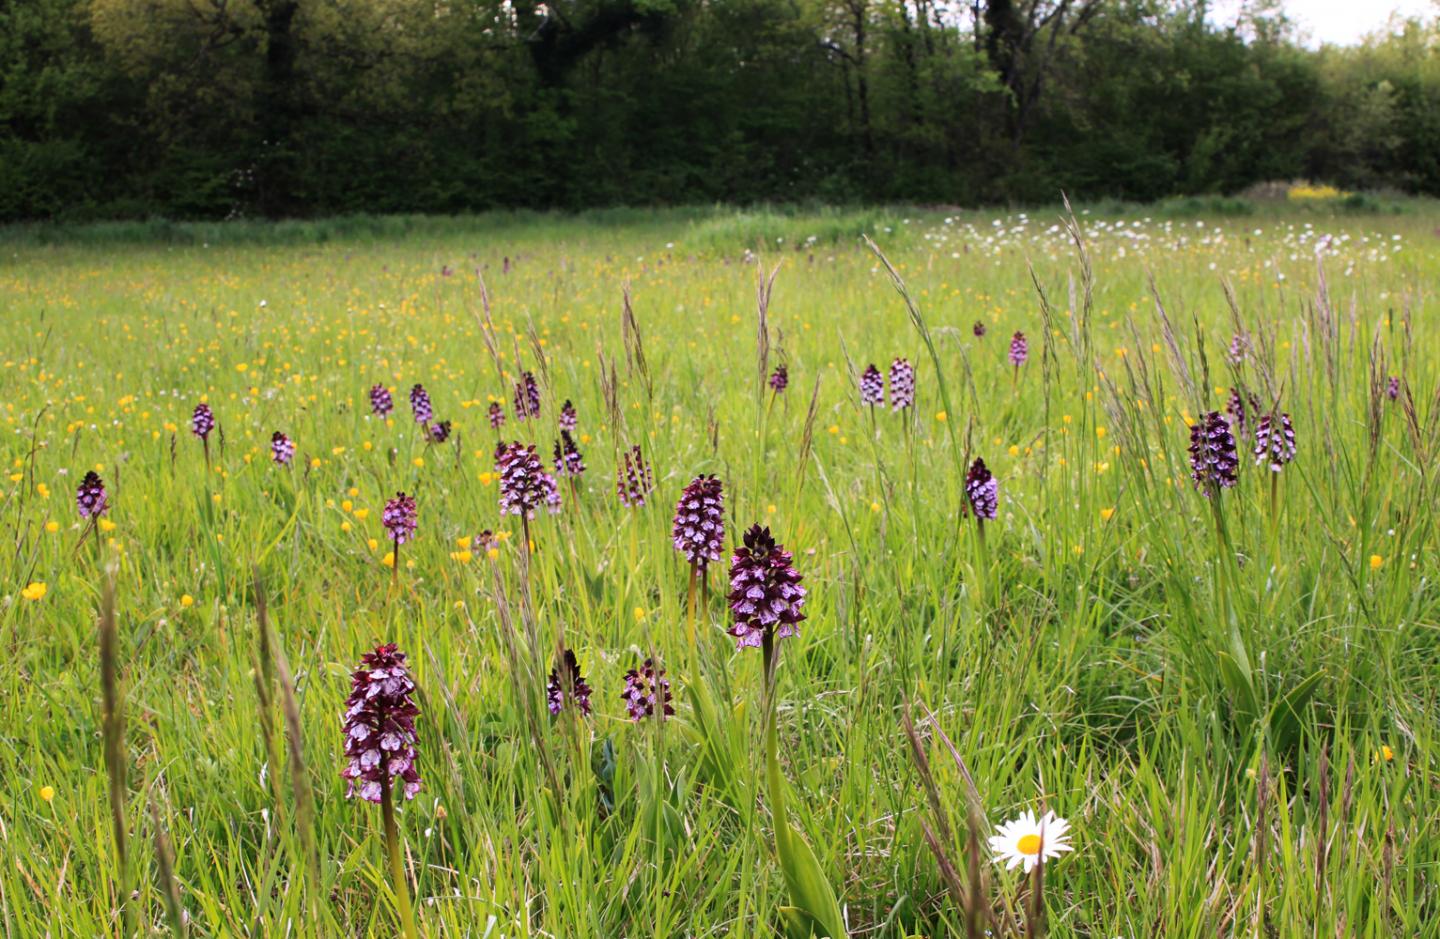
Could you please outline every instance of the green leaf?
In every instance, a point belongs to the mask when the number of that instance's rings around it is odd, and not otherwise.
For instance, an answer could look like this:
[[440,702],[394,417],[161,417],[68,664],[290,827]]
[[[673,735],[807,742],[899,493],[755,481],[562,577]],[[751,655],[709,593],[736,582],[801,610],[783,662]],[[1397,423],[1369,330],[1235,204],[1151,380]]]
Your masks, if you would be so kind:
[[1297,742],[1302,726],[1303,712],[1314,694],[1324,674],[1322,669],[1309,676],[1287,692],[1272,708],[1269,718],[1269,723],[1276,748],[1287,751]]
[[1237,717],[1244,723],[1248,724],[1258,716],[1258,709],[1248,670],[1242,670],[1228,653],[1221,651],[1216,653],[1216,659],[1221,678],[1229,692]]
[[812,917],[799,908],[788,906],[778,908],[785,926],[786,935],[791,939],[811,939],[815,934],[816,926]]
[[[847,934],[841,909],[835,893],[801,830],[788,825],[788,837],[777,838],[777,848],[781,867],[792,901],[814,920],[817,934],[835,939],[845,939]],[[786,823],[777,819],[777,825]]]

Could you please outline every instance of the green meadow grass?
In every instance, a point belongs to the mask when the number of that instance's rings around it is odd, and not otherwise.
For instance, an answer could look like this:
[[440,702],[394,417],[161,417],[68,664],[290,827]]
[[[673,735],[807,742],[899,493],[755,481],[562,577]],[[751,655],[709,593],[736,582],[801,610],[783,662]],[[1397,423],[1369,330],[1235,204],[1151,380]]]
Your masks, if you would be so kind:
[[[760,654],[726,636],[725,562],[713,570],[690,646],[684,563],[669,542],[678,491],[699,472],[723,478],[730,543],[759,521],[791,550],[810,594],[799,637],[780,642],[777,731],[791,823],[810,845],[855,937],[965,936],[964,902],[984,906],[987,935],[1119,936],[1440,936],[1436,485],[1440,373],[1432,285],[1440,275],[1439,213],[1425,204],[1376,213],[1199,205],[1078,212],[1082,252],[1056,209],[1009,216],[908,209],[633,212],[308,223],[11,230],[0,236],[6,551],[0,679],[0,925],[5,936],[372,936],[399,934],[377,806],[345,799],[340,714],[358,656],[384,639],[407,651],[420,692],[421,793],[399,816],[420,933],[434,936],[773,937],[789,904],[765,788]],[[487,404],[504,403],[521,368],[541,379],[543,416],[502,430],[550,455],[560,403],[573,400],[588,472],[559,515],[538,515],[528,565],[517,521],[499,517]],[[1254,464],[1242,436],[1239,484],[1208,500],[1189,481],[1187,421],[1224,405],[1233,386],[1293,416],[1299,455],[1278,475]],[[1074,851],[1043,868],[1043,886],[993,863],[984,839],[1024,809],[1052,810],[1071,821]],[[666,723],[629,723],[619,697],[623,673],[653,651],[667,663],[679,713]],[[594,716],[549,718],[539,688],[560,643],[574,649],[594,693]],[[124,739],[108,784],[98,621],[110,577]],[[902,355],[917,367],[918,405],[902,415],[860,406],[857,373]],[[622,507],[613,490],[618,454],[637,443],[654,466],[657,489],[644,509]],[[1000,480],[1000,516],[981,530],[963,510],[965,467],[978,455]],[[399,489],[418,499],[419,532],[390,569],[380,508]],[[756,279],[778,266],[767,315],[768,366],[786,362],[791,386],[777,397],[762,385]],[[88,468],[110,486],[107,530],[85,538],[73,491]],[[425,445],[404,400],[420,381],[456,430],[449,444]],[[209,464],[187,421],[201,399],[216,411]],[[382,381],[396,393],[390,422],[369,416],[367,390]],[[273,430],[298,442],[292,469],[269,461]],[[493,558],[468,546],[482,528],[506,534]],[[1029,336],[1029,361],[1013,369],[1006,354],[1015,330]],[[271,650],[260,642],[255,576],[267,597]],[[129,863],[118,859],[111,793],[120,800]],[[894,266],[897,281],[859,237],[869,234]],[[1236,333],[1250,337],[1238,363],[1226,356]],[[627,289],[639,338],[622,325]],[[488,302],[497,358],[483,337]]]

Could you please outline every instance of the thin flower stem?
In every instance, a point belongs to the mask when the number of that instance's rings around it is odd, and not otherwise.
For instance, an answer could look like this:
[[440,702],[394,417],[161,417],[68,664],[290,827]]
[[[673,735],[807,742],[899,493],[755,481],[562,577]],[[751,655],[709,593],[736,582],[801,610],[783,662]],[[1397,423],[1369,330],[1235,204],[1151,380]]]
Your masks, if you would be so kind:
[[381,801],[385,840],[398,919],[406,939],[419,939],[417,931],[402,856],[400,840],[393,802],[392,788],[388,776],[382,784]]
[[772,630],[766,629],[762,638],[762,648],[765,725],[766,772],[771,806],[772,821],[778,854],[783,857],[789,853],[789,831],[784,799],[783,783],[778,762],[777,693],[777,677],[779,653]]
[[698,656],[698,649],[696,625],[697,611],[696,605],[697,599],[697,579],[698,569],[695,564],[691,564],[689,574],[687,596],[687,633],[691,657],[691,667],[695,668],[697,664],[695,660]]

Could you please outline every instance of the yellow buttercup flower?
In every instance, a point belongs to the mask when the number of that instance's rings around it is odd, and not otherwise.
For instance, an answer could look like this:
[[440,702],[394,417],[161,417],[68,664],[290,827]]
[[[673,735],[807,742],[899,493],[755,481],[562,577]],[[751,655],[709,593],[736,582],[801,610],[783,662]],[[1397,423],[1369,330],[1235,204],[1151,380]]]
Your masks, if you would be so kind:
[[188,608],[194,605],[194,597],[187,593],[182,595],[179,602],[182,608]]
[[21,590],[21,596],[28,601],[36,602],[44,598],[48,590],[47,585],[43,582],[33,582]]
[[1376,554],[1369,557],[1369,565],[1372,570],[1378,570],[1383,566],[1384,558],[1380,555]]

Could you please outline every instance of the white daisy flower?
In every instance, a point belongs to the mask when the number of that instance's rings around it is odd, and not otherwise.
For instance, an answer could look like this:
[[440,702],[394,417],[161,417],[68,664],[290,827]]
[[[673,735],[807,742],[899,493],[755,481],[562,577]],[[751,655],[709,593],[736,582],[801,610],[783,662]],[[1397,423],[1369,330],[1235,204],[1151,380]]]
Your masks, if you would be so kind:
[[1049,810],[1039,819],[1028,809],[1017,818],[999,826],[996,834],[988,839],[997,863],[1004,861],[1008,870],[1023,865],[1024,873],[1030,873],[1042,856],[1047,864],[1073,848],[1069,843],[1069,822]]

